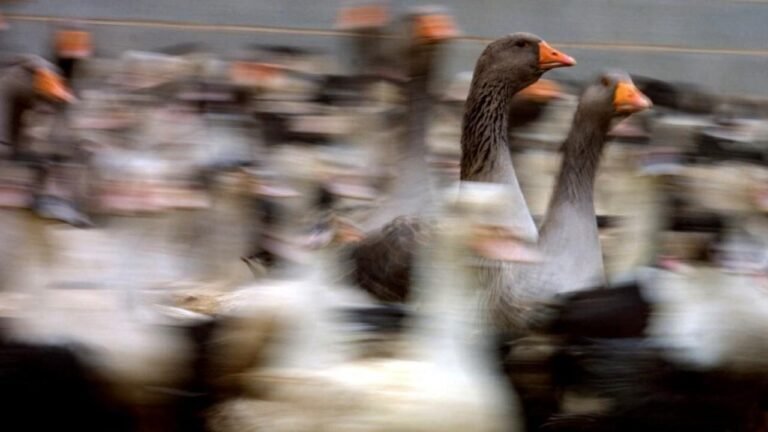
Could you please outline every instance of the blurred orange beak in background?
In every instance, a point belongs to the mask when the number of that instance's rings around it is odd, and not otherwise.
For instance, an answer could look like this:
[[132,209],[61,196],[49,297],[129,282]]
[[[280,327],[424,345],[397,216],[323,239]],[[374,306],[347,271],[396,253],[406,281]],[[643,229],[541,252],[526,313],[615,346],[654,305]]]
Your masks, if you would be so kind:
[[65,83],[63,78],[51,70],[41,68],[36,70],[34,85],[37,92],[47,98],[56,101],[70,103],[74,102],[77,100]]
[[545,79],[540,79],[518,93],[519,96],[536,102],[546,102],[561,97],[563,94],[561,87],[554,81]]

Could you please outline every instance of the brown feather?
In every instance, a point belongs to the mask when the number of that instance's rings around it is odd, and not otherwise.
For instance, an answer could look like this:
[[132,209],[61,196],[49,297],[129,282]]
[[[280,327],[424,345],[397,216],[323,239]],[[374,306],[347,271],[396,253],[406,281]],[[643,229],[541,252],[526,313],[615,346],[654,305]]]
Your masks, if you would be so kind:
[[359,286],[379,300],[390,302],[403,302],[407,300],[410,289],[411,279],[411,271],[416,250],[428,240],[427,224],[423,220],[413,217],[398,217],[378,231],[368,236],[359,242],[351,246],[349,253],[352,269],[351,277]]

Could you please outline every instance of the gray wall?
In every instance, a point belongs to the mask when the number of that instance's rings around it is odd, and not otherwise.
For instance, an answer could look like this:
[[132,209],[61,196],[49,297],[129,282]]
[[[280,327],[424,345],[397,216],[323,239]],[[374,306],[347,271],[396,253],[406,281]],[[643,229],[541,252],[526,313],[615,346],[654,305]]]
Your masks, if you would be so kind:
[[[622,67],[633,73],[673,80],[689,81],[709,86],[717,91],[740,94],[768,96],[768,0],[437,0],[452,9],[465,36],[455,43],[446,57],[446,74],[471,69],[475,59],[488,39],[514,31],[528,31],[538,34],[578,59],[578,67],[557,72],[563,78],[584,78],[605,67]],[[248,43],[270,43],[293,44],[325,49],[342,56],[342,35],[332,29],[339,0],[67,0],[27,0],[1,6],[11,27],[2,37],[5,46],[14,49],[47,54],[53,24],[63,18],[87,19],[96,38],[99,55],[113,56],[126,49],[159,47],[184,42],[202,42],[221,54],[230,52]],[[392,0],[393,11],[403,10],[411,5],[437,3],[420,1]]]

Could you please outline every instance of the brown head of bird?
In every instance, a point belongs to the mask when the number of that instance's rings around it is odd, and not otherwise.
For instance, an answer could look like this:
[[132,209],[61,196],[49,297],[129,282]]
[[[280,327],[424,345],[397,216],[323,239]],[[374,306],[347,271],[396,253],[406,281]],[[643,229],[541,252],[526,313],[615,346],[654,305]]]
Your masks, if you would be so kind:
[[516,88],[529,86],[537,81],[545,71],[557,68],[574,66],[576,63],[575,59],[549,45],[548,43],[537,36],[529,33],[514,33],[490,43],[485,49],[478,60],[475,68],[474,81],[481,80],[485,82],[514,83]]

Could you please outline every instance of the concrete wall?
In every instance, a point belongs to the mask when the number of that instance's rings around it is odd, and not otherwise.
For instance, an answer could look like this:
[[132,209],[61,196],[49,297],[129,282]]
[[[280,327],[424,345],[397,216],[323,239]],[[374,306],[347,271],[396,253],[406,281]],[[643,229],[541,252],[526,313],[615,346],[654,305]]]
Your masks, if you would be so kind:
[[[442,0],[454,13],[465,37],[455,43],[446,57],[446,75],[470,69],[487,40],[514,31],[528,31],[538,34],[579,59],[577,68],[555,72],[566,78],[586,77],[605,67],[622,67],[633,73],[673,80],[689,81],[705,85],[722,92],[768,96],[768,0]],[[1,8],[7,17],[11,29],[0,36],[5,47],[46,54],[53,24],[63,18],[85,19],[96,36],[99,55],[113,56],[126,49],[148,49],[184,42],[201,42],[223,55],[249,43],[279,43],[324,49],[343,56],[341,34],[332,30],[339,0],[214,0],[28,0],[4,4]],[[392,0],[393,10],[398,11],[413,5],[436,2]]]

